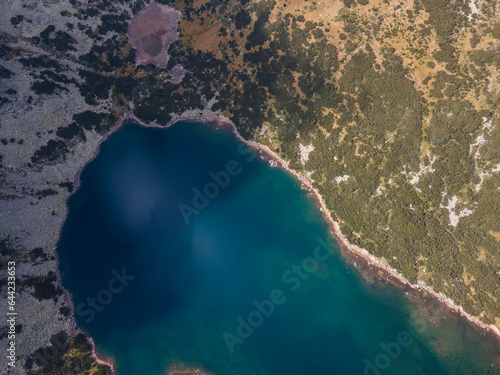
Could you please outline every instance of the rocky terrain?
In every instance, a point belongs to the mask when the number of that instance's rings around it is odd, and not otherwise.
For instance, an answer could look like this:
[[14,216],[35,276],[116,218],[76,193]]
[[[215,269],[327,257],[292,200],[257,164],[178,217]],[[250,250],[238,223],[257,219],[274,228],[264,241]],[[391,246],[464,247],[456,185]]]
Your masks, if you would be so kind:
[[[0,360],[1,372],[11,374],[106,374],[111,370],[91,359],[92,347],[74,325],[68,296],[60,284],[55,247],[66,215],[66,200],[77,187],[77,172],[93,157],[104,136],[123,114],[132,113],[144,122],[166,124],[179,116],[220,113],[232,120],[243,137],[265,144],[316,187],[347,240],[379,256],[413,283],[421,282],[444,294],[485,323],[500,325],[500,120],[499,116],[500,20],[497,0],[413,0],[409,1],[359,0],[324,2],[305,0],[281,1],[159,1],[182,12],[178,41],[162,39],[167,33],[145,41],[149,57],[164,56],[162,48],[168,48],[169,58],[157,60],[138,56],[127,34],[132,17],[150,4],[144,1],[38,1],[6,0],[0,15],[0,258],[2,314],[6,305],[8,262],[16,262],[16,368],[9,367],[4,355]],[[8,345],[9,325],[0,327],[1,345]]]

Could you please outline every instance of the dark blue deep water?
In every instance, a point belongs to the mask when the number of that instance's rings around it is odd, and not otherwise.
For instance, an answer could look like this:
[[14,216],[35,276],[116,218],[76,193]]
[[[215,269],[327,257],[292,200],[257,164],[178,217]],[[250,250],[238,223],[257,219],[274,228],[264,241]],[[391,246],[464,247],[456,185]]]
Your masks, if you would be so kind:
[[81,176],[81,187],[68,201],[69,211],[58,248],[63,285],[73,294],[77,321],[94,339],[101,354],[114,358],[119,375],[163,375],[174,364],[178,369],[198,367],[219,375],[236,374],[288,375],[383,374],[406,375],[427,374],[495,374],[491,364],[498,349],[461,319],[448,318],[438,323],[427,321],[427,313],[415,314],[416,308],[405,299],[403,291],[391,286],[367,286],[357,271],[342,260],[338,246],[329,234],[327,226],[309,193],[301,189],[299,183],[283,170],[271,167],[255,155],[231,133],[200,124],[182,123],[167,129],[144,128],[134,124],[125,125],[104,142],[96,159],[86,166]]

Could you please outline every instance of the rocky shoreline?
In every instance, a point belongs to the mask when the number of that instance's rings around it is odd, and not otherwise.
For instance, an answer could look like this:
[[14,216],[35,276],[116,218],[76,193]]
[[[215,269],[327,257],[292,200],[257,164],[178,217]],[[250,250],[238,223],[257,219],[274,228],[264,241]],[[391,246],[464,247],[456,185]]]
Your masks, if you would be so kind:
[[[386,281],[403,288],[407,287],[421,294],[425,293],[445,306],[450,312],[455,313],[464,318],[476,327],[489,333],[500,343],[500,329],[494,325],[488,325],[482,322],[477,318],[465,312],[463,308],[448,297],[441,293],[422,283],[413,284],[395,269],[390,266],[386,261],[371,254],[365,249],[350,243],[341,231],[338,223],[333,220],[321,195],[308,179],[289,167],[287,162],[282,159],[266,146],[258,142],[245,140],[239,133],[233,122],[222,114],[206,111],[199,114],[186,114],[177,117],[165,125],[154,124],[147,124],[130,113],[123,115],[112,129],[102,137],[93,156],[77,173],[74,180],[75,188],[73,193],[79,188],[81,171],[97,156],[100,150],[100,145],[127,122],[133,122],[145,127],[166,129],[178,123],[187,122],[197,122],[212,126],[217,130],[224,129],[233,132],[237,139],[257,151],[262,159],[267,161],[274,167],[279,167],[284,169],[300,181],[302,188],[308,190],[314,197],[316,203],[329,225],[331,235],[340,243],[342,256],[351,259],[351,263],[357,266],[353,259],[357,259],[366,262],[372,272],[384,271],[387,275]],[[116,374],[113,361],[109,358],[103,359],[96,351],[95,343],[89,335],[84,332],[91,343],[93,357],[98,363],[108,366],[112,374]],[[78,327],[73,315],[74,309],[70,293],[61,285],[65,292],[66,300],[71,309],[73,324]],[[76,328],[76,332],[82,332],[81,328]],[[58,268],[58,277],[60,281],[59,269]]]
[[[142,2],[119,3],[115,2],[104,3],[53,1],[36,2],[27,6],[23,2],[8,1],[1,15],[3,37],[0,43],[2,91],[0,97],[0,109],[2,140],[0,163],[2,168],[1,189],[2,246],[8,260],[17,260],[20,286],[16,301],[20,311],[16,369],[7,369],[13,375],[42,371],[48,360],[65,353],[59,346],[51,355],[41,358],[40,353],[54,348],[51,339],[61,333],[86,335],[95,361],[109,367],[111,373],[116,373],[113,360],[96,352],[94,340],[77,325],[71,295],[62,285],[56,247],[67,213],[67,200],[79,188],[81,171],[99,152],[101,143],[128,121],[134,121],[144,126],[164,128],[183,121],[200,122],[231,131],[272,165],[284,168],[294,175],[315,198],[316,203],[329,223],[332,234],[342,246],[342,254],[369,282],[386,280],[398,286],[424,309],[439,305],[436,316],[442,316],[446,309],[470,322],[470,326],[500,342],[500,326],[487,325],[468,313],[451,299],[422,283],[412,284],[385,261],[348,242],[326,208],[321,196],[305,175],[289,168],[287,163],[267,147],[257,142],[243,139],[233,122],[218,113],[209,111],[184,111],[188,108],[222,109],[241,119],[237,108],[248,105],[244,96],[236,97],[228,95],[256,77],[219,70],[222,61],[233,62],[241,53],[247,36],[254,31],[254,22],[242,26],[243,37],[230,38],[216,30],[204,33],[197,21],[202,17],[208,22],[220,19],[231,21],[227,31],[234,30],[232,17],[238,9],[221,7],[212,16],[213,8],[202,11],[187,3],[181,12],[153,3],[149,8]],[[162,8],[162,12],[151,16],[161,23],[167,21],[168,27],[158,27],[136,17],[142,10]],[[205,53],[204,43],[212,41],[236,41],[240,51],[215,44],[206,48],[216,55]],[[245,137],[263,124],[257,115],[253,127],[237,126]],[[166,67],[170,45],[172,66],[169,70],[147,66],[134,67],[134,62]],[[131,114],[119,115],[130,110],[142,118],[168,125],[146,124]],[[344,41],[336,39],[332,43],[343,52],[351,37]],[[489,52],[486,37],[473,52]],[[339,58],[354,64],[353,55],[340,53]],[[321,10],[315,9],[306,19],[317,20]],[[411,62],[403,50],[397,48],[395,54]],[[421,78],[411,83],[426,91]],[[241,90],[241,94],[258,94],[254,88]],[[394,20],[387,11],[384,29]],[[470,30],[476,38],[484,32],[475,27]],[[181,104],[174,100],[174,96],[189,98]],[[334,21],[332,25],[341,28],[348,23]],[[251,64],[236,67],[245,73]],[[370,7],[358,7],[361,16]],[[470,23],[481,25],[487,20],[478,12],[483,21]],[[192,44],[193,51],[181,49]],[[482,291],[479,281],[474,288]],[[40,357],[45,365],[37,364]],[[165,104],[165,111],[157,110]],[[383,5],[382,14],[389,6]],[[90,355],[88,346],[84,354]]]

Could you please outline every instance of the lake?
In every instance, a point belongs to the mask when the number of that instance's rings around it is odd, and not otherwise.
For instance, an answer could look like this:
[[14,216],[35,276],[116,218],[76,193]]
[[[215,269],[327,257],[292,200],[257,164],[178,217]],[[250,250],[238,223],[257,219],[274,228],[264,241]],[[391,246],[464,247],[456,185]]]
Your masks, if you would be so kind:
[[68,216],[62,230],[58,252],[63,285],[73,294],[76,321],[95,341],[99,353],[113,358],[119,375],[146,375],[165,374],[167,368],[201,368],[215,374],[259,374],[263,375],[406,374],[499,374],[491,363],[498,358],[498,347],[464,320],[450,316],[436,323],[417,313],[417,307],[408,301],[403,290],[392,285],[366,284],[356,268],[346,262],[311,194],[302,188],[299,181],[282,169],[272,167],[227,130],[218,130],[204,124],[186,122],[164,129],[143,127],[133,123],[126,123],[103,143],[97,157],[86,166],[81,175],[81,186],[68,201]]

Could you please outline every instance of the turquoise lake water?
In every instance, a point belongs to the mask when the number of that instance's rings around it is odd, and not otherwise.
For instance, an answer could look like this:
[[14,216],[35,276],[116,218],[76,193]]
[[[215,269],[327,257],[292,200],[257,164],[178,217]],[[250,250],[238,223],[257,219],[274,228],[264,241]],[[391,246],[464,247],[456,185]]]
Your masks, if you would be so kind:
[[500,374],[491,364],[498,358],[498,347],[462,320],[450,316],[437,323],[425,320],[432,314],[420,313],[404,296],[404,292],[396,287],[365,284],[357,271],[342,259],[338,244],[331,238],[326,224],[309,193],[289,174],[264,162],[229,132],[194,123],[181,123],[167,129],[146,128],[128,123],[102,144],[99,154],[81,173],[81,187],[68,201],[69,213],[61,234],[58,250],[63,285],[73,294],[77,321],[95,340],[99,352],[114,358],[119,375],[164,375],[169,365],[199,367],[219,375],[234,374],[288,375],[383,374],[411,375],[422,374]]

